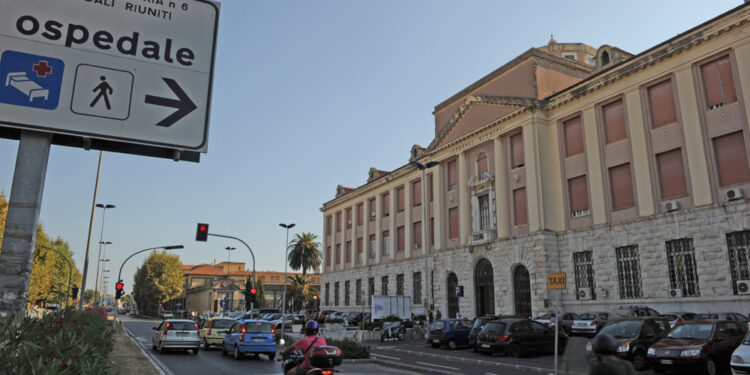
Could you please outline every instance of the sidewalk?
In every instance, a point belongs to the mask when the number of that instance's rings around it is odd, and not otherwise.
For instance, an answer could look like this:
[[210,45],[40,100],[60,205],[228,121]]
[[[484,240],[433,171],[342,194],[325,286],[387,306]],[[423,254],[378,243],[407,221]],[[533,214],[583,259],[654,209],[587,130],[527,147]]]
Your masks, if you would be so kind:
[[160,375],[161,373],[155,369],[150,360],[146,358],[141,349],[123,329],[120,323],[116,319],[112,322],[115,326],[116,332],[114,336],[114,342],[113,349],[108,358],[114,368],[121,369],[127,369],[128,375]]

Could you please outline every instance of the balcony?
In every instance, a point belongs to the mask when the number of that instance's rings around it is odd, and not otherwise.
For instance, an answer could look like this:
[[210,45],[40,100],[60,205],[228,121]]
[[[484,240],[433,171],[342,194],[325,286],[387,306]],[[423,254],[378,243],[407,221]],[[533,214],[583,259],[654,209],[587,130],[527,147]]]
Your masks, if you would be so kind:
[[486,230],[476,231],[469,234],[469,245],[478,245],[488,243],[496,239],[496,231],[493,229]]

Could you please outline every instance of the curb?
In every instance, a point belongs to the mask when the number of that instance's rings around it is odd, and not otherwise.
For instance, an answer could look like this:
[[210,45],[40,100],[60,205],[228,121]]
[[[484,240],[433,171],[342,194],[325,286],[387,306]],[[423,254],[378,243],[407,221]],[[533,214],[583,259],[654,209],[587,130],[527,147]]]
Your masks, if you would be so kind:
[[372,363],[378,364],[383,366],[395,368],[424,374],[433,375],[454,375],[456,372],[452,372],[434,369],[427,368],[418,366],[395,362],[377,359],[371,359]]
[[141,351],[144,356],[149,360],[157,371],[162,375],[173,375],[173,373],[159,360],[153,357],[146,352],[138,340],[136,339],[134,334],[120,321],[115,318],[114,321],[118,323],[121,327],[128,335]]

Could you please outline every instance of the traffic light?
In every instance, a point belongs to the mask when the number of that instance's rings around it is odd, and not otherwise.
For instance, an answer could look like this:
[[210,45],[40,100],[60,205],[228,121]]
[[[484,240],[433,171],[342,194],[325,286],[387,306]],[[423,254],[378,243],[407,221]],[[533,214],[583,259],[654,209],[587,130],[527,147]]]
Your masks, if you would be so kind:
[[72,299],[75,300],[76,300],[78,295],[79,289],[79,287],[74,285],[71,289],[72,295]]
[[202,223],[198,223],[197,226],[196,237],[196,241],[207,242],[207,240],[209,224]]
[[122,281],[120,279],[116,285],[116,292],[115,299],[119,300],[123,295],[124,293],[124,285]]
[[255,303],[256,299],[257,289],[253,287],[253,288],[250,289],[250,293],[249,298],[251,303]]

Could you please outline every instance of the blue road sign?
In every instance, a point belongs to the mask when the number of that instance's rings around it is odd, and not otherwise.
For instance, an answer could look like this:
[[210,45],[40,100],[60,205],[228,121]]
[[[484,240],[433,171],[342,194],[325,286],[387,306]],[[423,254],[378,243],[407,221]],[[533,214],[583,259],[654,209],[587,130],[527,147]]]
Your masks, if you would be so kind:
[[56,58],[31,54],[6,49],[0,56],[0,103],[51,110],[56,109],[59,101],[64,69],[64,64],[62,60]]
[[222,300],[220,301],[220,305],[222,308],[226,308],[227,306],[227,300]]

